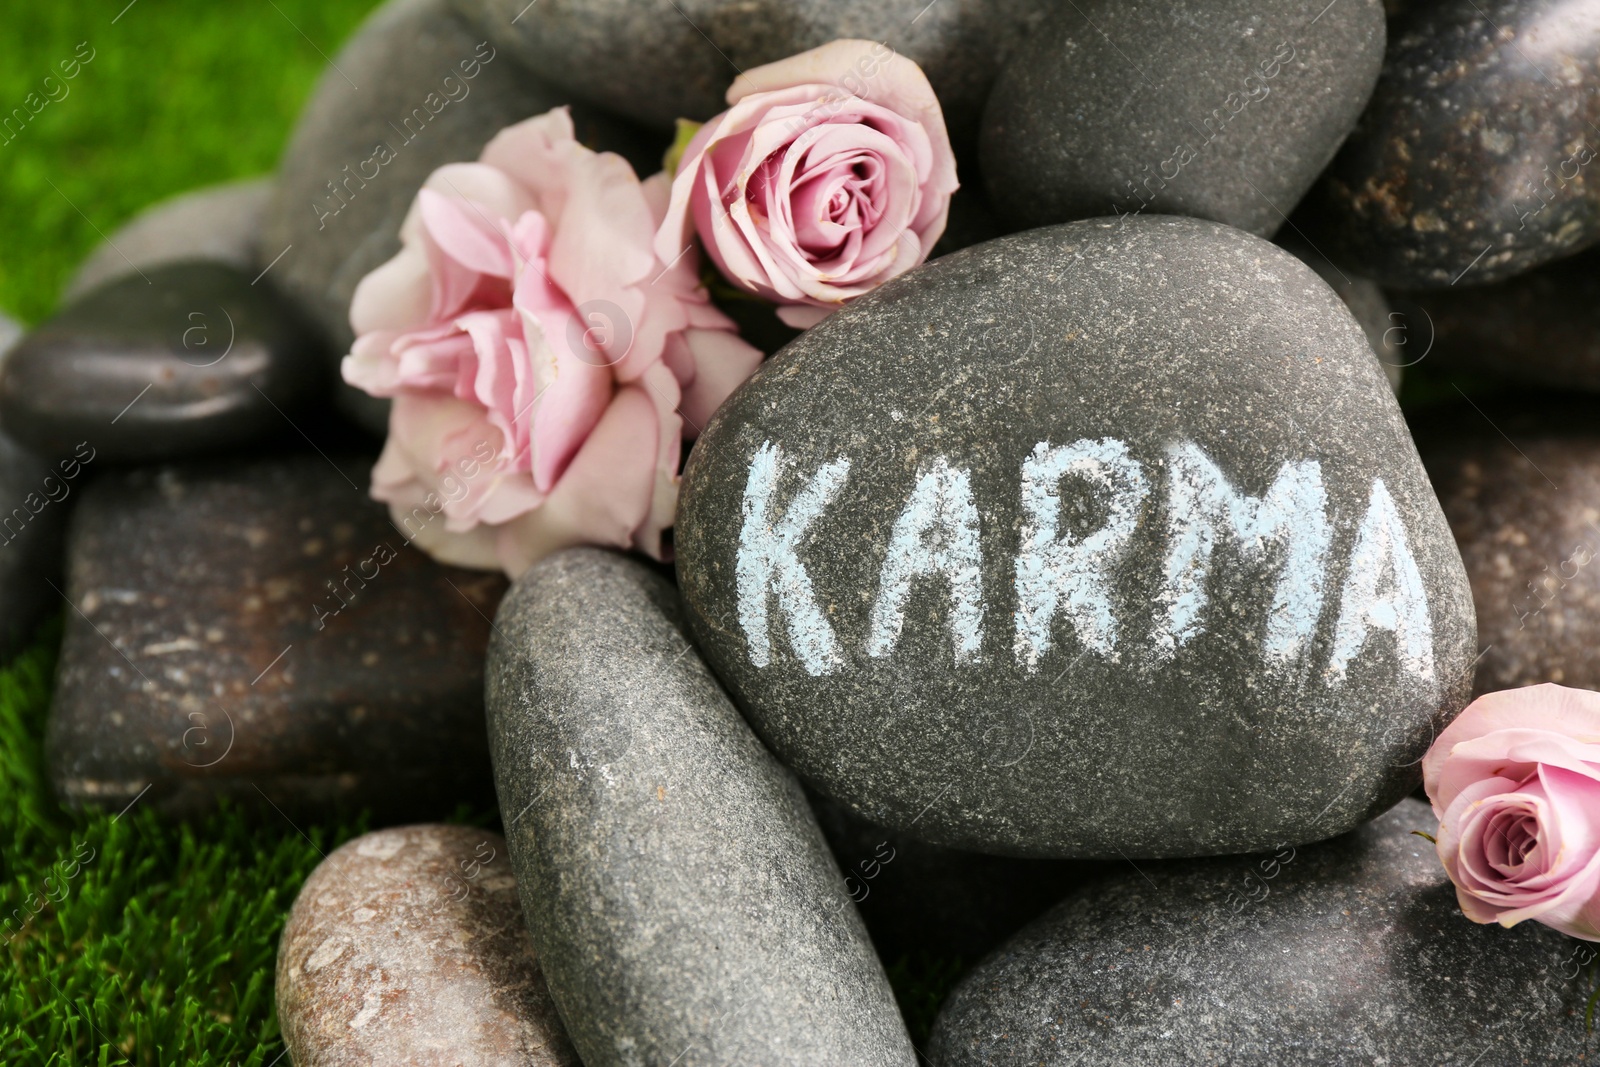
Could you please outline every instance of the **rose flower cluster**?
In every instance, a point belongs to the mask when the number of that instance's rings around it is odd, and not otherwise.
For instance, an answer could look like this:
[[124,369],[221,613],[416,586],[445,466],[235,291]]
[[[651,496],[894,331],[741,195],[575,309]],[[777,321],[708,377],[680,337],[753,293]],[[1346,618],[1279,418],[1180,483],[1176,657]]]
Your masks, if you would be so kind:
[[702,249],[731,284],[775,304],[782,320],[801,328],[925,260],[944,228],[956,180],[954,159],[937,100],[919,66],[876,43],[844,40],[746,73],[727,92],[729,110],[698,127],[675,172],[640,179],[619,155],[591,151],[576,140],[570,115],[562,108],[501,131],[476,162],[442,166],[425,182],[401,228],[402,252],[361,281],[350,308],[357,341],[342,367],[345,381],[392,403],[387,443],[373,474],[372,492],[401,524],[420,507],[443,513],[444,523],[416,524],[416,543],[445,562],[518,574],[548,553],[577,544],[608,545],[666,558],[684,443],[763,359],[711,300],[699,274]]

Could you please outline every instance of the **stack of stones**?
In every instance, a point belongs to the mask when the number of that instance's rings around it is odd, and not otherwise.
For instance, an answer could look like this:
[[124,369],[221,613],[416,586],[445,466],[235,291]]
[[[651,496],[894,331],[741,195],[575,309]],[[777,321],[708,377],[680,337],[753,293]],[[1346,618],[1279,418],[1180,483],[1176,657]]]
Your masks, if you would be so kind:
[[[1599,202],[1586,172],[1600,115],[1600,0],[1439,0],[1386,15],[1379,0],[1138,2],[752,0],[391,0],[355,35],[315,93],[275,179],[185,196],[134,221],[84,267],[57,316],[12,345],[0,373],[0,455],[9,649],[64,598],[69,606],[48,742],[54,786],[68,804],[154,804],[182,818],[227,799],[298,821],[361,808],[391,826],[343,846],[307,881],[284,930],[277,974],[279,1019],[294,1062],[646,1065],[1573,1063],[1587,1047],[1579,946],[1544,927],[1478,928],[1459,914],[1416,798],[1421,753],[1475,692],[1545,681],[1600,688],[1600,447],[1582,396],[1600,387]],[[556,554],[515,582],[437,564],[411,543],[433,512],[396,522],[365,495],[384,405],[336,384],[354,284],[396,251],[398,224],[423,177],[521,118],[570,104],[583,141],[653,171],[678,116],[709,118],[734,73],[844,36],[878,39],[923,65],[947,114],[964,181],[940,254],[783,346],[707,425],[685,468],[673,573],[599,549]],[[463,801],[498,802],[500,833],[432,823]],[[1419,383],[1409,425],[1394,397],[1402,364]]]

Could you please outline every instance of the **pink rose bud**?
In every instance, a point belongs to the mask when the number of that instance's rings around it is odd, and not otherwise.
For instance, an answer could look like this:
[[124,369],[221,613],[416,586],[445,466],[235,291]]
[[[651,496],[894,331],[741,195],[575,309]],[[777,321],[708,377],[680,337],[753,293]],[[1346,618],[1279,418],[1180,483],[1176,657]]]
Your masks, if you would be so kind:
[[1423,762],[1425,788],[1440,822],[1436,846],[1466,916],[1476,922],[1510,926],[1529,918],[1584,940],[1600,940],[1600,720],[1600,693],[1548,684],[1487,694],[1472,703],[1434,742]]
[[665,174],[641,182],[621,156],[589,150],[575,140],[570,114],[563,108],[508,128],[491,140],[478,163],[445,165],[429,177],[401,227],[402,251],[362,280],[352,300],[351,321],[358,338],[342,366],[344,379],[372,395],[394,398],[386,446],[373,472],[372,496],[387,503],[401,533],[444,562],[517,574],[551,551],[583,543],[632,548],[663,557],[662,531],[674,520],[681,444],[761,361],[761,352],[744,342],[700,286],[693,255],[658,262],[652,240],[668,204]]
[[958,187],[955,162],[937,98],[920,68],[881,43],[841,40],[741,74],[726,94],[730,109],[705,124],[689,143],[673,181],[671,203],[656,239],[656,256],[669,263],[696,234],[723,274],[734,284],[780,304],[779,317],[796,328],[810,327],[831,311],[924,261],[944,230],[951,196]]

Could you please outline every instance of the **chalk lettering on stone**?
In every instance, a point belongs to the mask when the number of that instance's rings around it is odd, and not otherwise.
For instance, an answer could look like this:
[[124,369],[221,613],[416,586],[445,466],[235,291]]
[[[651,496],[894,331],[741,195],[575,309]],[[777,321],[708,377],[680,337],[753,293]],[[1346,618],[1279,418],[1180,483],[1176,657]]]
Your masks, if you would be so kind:
[[772,661],[768,614],[769,596],[775,596],[791,645],[809,675],[828,675],[842,663],[838,641],[832,627],[817,602],[812,582],[796,551],[811,526],[846,482],[850,468],[850,459],[842,457],[822,467],[791,500],[781,520],[774,516],[774,500],[783,463],[781,449],[767,440],[753,457],[742,503],[743,516],[736,567],[739,614],[753,665],[765,668]]
[[1373,628],[1393,632],[1400,666],[1425,682],[1435,681],[1432,628],[1422,576],[1410,550],[1406,532],[1395,503],[1381,477],[1373,481],[1367,509],[1360,526],[1341,593],[1341,607],[1325,677],[1330,686],[1344,680],[1350,663],[1363,651]]
[[[1158,664],[1169,662],[1205,630],[1218,547],[1234,546],[1241,564],[1260,568],[1275,560],[1273,597],[1263,622],[1262,657],[1285,669],[1307,656],[1326,604],[1333,531],[1321,463],[1309,459],[1285,461],[1262,496],[1246,494],[1191,440],[1169,447],[1165,539],[1149,645]],[[1055,647],[1060,626],[1069,626],[1082,650],[1111,657],[1122,634],[1112,600],[1113,571],[1129,547],[1151,487],[1143,468],[1120,439],[1083,439],[1061,446],[1039,441],[1021,466],[1021,533],[1014,564],[1014,657],[1030,673]],[[849,478],[850,460],[843,456],[815,471],[777,516],[777,493],[784,466],[782,449],[767,440],[751,459],[735,572],[740,616],[753,666],[767,668],[773,657],[769,604],[775,599],[789,643],[808,675],[829,675],[845,663],[840,644],[799,553],[803,541]],[[929,578],[948,596],[947,624],[957,665],[979,663],[984,636],[983,552],[971,473],[940,455],[920,474],[894,523],[879,573],[864,650],[871,659],[889,658],[898,646],[912,592]],[[1428,683],[1435,682],[1432,629],[1426,590],[1399,511],[1382,478],[1376,478],[1351,551],[1324,677],[1329,686],[1341,683],[1376,629],[1392,632],[1401,669]],[[1085,486],[1105,516],[1099,528],[1077,534],[1063,521],[1063,492],[1070,479]]]
[[[1120,440],[1104,438],[1096,440],[1084,439],[1058,447],[1040,441],[1022,465],[1021,501],[1024,518],[1021,543],[1015,564],[1016,606],[1014,652],[1018,662],[1033,672],[1054,643],[1053,630],[1057,614],[1066,614],[1081,644],[1103,656],[1114,649],[1119,634],[1108,591],[1107,571],[1122,553],[1136,526],[1138,510],[1150,491],[1143,469]],[[1061,482],[1070,476],[1106,493],[1107,516],[1103,527],[1080,538],[1060,530]]]
[[894,526],[881,570],[866,648],[869,657],[887,657],[895,648],[903,627],[906,605],[916,578],[941,575],[947,584],[950,601],[949,626],[956,663],[975,663],[980,651],[985,610],[982,597],[979,519],[967,469],[951,468],[946,457],[939,457],[917,482]]
[[1307,650],[1323,606],[1326,559],[1332,536],[1320,464],[1313,460],[1285,461],[1264,497],[1252,497],[1238,491],[1209,457],[1194,442],[1180,442],[1169,448],[1168,545],[1164,566],[1165,585],[1156,598],[1158,607],[1151,639],[1157,662],[1164,662],[1203,631],[1208,597],[1207,583],[1216,546],[1223,535],[1231,534],[1245,563],[1260,563],[1273,546],[1281,546],[1284,554],[1267,623],[1263,652],[1266,659],[1288,666]]

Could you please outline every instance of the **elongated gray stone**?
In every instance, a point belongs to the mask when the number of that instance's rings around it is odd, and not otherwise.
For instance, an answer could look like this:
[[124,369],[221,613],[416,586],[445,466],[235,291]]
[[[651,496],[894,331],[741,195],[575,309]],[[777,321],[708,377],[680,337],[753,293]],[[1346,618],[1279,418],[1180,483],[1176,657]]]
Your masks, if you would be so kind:
[[277,1014],[289,1055],[300,1067],[369,1067],[373,1065],[428,1064],[480,1067],[580,1067],[556,1013],[523,922],[504,841],[499,835],[465,826],[421,825],[379,830],[346,843],[321,862],[299,893],[281,936],[276,973]]
[[673,587],[642,564],[596,549],[576,549],[543,560],[512,587],[497,617],[487,670],[487,707],[496,785],[525,911],[555,1001],[586,1067],[673,1063],[686,1067],[737,1063],[845,1067],[914,1064],[915,1057],[886,979],[798,782],[761,746],[690,645]]
[[1529,921],[1511,930],[1471,924],[1461,913],[1432,843],[1410,831],[1433,832],[1437,824],[1425,803],[1410,798],[1371,824],[1325,845],[1213,860],[1142,864],[1073,896],[1000,948],[965,978],[946,1002],[928,1050],[935,1067],[1174,1067],[1218,1063],[1244,1067],[1355,1067],[1359,1065],[1578,1064],[1593,1050],[1583,1020],[1594,948]]
[[814,787],[872,820],[941,844],[1002,853],[1109,858],[1226,853],[1327,837],[1355,827],[1415,788],[1422,749],[1466,701],[1475,646],[1471,597],[1459,555],[1388,385],[1358,324],[1324,281],[1282,249],[1217,223],[1170,216],[1077,223],[1000,238],[923,265],[826,319],[769,360],[713,417],[686,467],[676,531],[678,571],[696,640],[763,740]]

